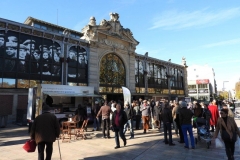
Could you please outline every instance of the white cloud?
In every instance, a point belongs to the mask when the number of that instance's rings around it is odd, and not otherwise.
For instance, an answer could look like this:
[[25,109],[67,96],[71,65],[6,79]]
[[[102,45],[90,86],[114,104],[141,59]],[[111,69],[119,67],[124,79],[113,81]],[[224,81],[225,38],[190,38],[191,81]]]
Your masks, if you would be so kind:
[[209,48],[218,46],[229,45],[240,44],[240,38],[236,39],[235,39],[224,41],[219,42],[215,43],[207,44],[202,47],[206,48]]
[[154,18],[153,21],[154,21],[152,27],[148,28],[151,29],[155,29],[160,28],[168,30],[182,29],[186,28],[195,27],[202,27],[207,26],[214,25],[233,18],[239,16],[240,16],[240,8],[232,8],[223,10],[215,11],[211,11],[210,12],[208,8],[207,8],[200,10],[191,12],[185,11],[180,12],[174,11],[170,11],[162,13],[161,15]]

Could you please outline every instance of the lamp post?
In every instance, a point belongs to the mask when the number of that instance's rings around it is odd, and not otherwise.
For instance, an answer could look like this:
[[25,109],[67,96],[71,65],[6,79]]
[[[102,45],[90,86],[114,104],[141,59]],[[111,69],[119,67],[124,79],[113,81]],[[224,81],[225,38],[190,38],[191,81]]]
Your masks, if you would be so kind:
[[169,65],[166,69],[167,69],[166,75],[168,82],[168,104],[170,102],[171,98],[171,83],[170,85],[171,79],[173,76],[170,70],[170,69]]
[[[224,93],[225,89],[224,84],[230,81],[223,81],[223,89],[222,89]],[[228,95],[227,99],[229,99],[229,92]]]

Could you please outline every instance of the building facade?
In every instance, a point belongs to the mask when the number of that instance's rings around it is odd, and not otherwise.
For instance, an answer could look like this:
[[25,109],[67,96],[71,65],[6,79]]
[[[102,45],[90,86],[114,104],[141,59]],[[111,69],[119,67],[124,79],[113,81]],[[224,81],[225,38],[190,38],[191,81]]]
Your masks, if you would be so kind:
[[122,86],[128,87],[132,94],[132,99],[145,98],[151,98],[158,100],[163,98],[170,99],[182,98],[187,96],[187,69],[185,58],[182,59],[182,64],[176,64],[150,57],[147,52],[144,55],[135,53],[136,48],[139,43],[133,36],[131,30],[122,26],[119,20],[119,15],[116,13],[110,13],[110,20],[103,19],[100,24],[96,24],[95,18],[91,17],[89,23],[79,32],[36,19],[29,16],[23,24],[4,19],[0,19],[0,36],[3,42],[0,48],[0,101],[1,107],[0,114],[6,111],[9,116],[9,122],[15,122],[24,117],[26,112],[27,104],[27,96],[28,88],[34,87],[38,84],[55,84],[89,86],[93,86],[96,94],[102,95],[104,99],[109,100],[123,99],[122,90]]
[[217,89],[215,77],[215,73],[213,68],[207,65],[202,66],[198,65],[192,65],[187,68],[188,76],[188,90],[189,96],[196,100],[207,101],[209,101],[216,97],[217,93]]

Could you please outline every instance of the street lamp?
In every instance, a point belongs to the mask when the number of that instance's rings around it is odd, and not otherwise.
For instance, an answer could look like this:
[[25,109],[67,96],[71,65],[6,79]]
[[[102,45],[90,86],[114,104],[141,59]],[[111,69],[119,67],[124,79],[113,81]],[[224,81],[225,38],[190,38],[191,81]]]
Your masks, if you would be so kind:
[[224,91],[225,90],[224,85],[226,82],[230,82],[228,81],[223,81],[223,86],[222,91]]
[[[224,84],[230,81],[223,81],[223,90],[222,88],[223,92],[225,89]],[[227,99],[229,100],[229,92],[228,95]]]
[[173,76],[171,70],[170,72],[170,67],[169,66],[165,69],[167,69],[166,75],[168,82],[168,104],[170,102],[171,96],[171,86],[170,81],[171,83],[171,79]]

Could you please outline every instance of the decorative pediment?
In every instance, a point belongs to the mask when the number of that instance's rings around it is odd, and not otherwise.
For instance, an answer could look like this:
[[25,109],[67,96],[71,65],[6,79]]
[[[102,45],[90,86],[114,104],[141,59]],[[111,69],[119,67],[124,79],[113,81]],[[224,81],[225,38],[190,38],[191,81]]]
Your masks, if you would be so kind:
[[[124,29],[119,20],[119,16],[118,13],[110,13],[110,20],[104,20],[106,19],[101,20],[100,24],[98,25],[96,25],[95,20],[96,22],[95,17],[91,17],[90,20],[90,21],[82,30],[82,31],[84,35],[82,38],[87,40],[90,41],[99,41],[98,38],[98,34],[99,32],[108,36],[110,36],[116,38],[120,40],[126,41],[130,43],[131,43],[131,47],[133,44],[133,48],[135,48],[139,43],[133,36],[133,35],[130,29],[126,28],[125,27]],[[120,48],[122,48],[121,46]]]

